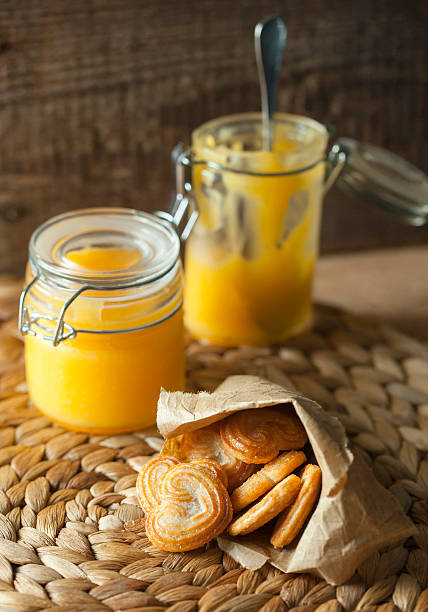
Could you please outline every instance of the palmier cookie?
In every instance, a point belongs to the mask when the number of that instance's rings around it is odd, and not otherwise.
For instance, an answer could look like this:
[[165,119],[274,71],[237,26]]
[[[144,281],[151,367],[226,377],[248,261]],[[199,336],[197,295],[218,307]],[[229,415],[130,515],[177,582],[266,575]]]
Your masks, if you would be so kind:
[[216,477],[215,481],[206,471],[189,463],[182,463],[170,469],[161,482],[159,493],[160,504],[147,514],[145,524],[146,535],[154,545],[165,551],[176,552],[191,550],[202,546],[221,533],[228,525],[232,517],[232,508],[229,496],[225,488]]
[[226,489],[228,484],[227,480],[227,476],[225,471],[216,460],[210,459],[195,459],[190,462],[191,464],[196,466],[205,471],[214,479],[219,479],[220,481]]
[[220,436],[219,429],[219,424],[216,423],[209,426],[190,432],[184,434],[181,441],[180,451],[186,460],[205,458],[213,459],[217,461],[225,471],[227,477],[229,491],[237,487],[249,477],[254,472],[254,467],[243,462],[237,458],[225,447]]
[[278,410],[266,408],[243,411],[235,413],[221,422],[220,429],[221,439],[228,450],[236,457],[244,462],[257,464],[269,462],[277,456],[280,450],[298,449],[304,446],[307,440],[307,434],[302,424],[291,406]]
[[315,504],[318,498],[321,487],[322,474],[319,466],[310,464],[303,468],[301,475],[301,484],[298,495],[292,505],[288,508],[279,516],[275,526],[271,540],[272,545],[276,548],[281,548],[291,543],[298,534]]
[[276,485],[257,503],[232,522],[228,530],[231,536],[244,535],[254,531],[268,522],[293,502],[298,492],[300,484],[300,478],[293,473]]
[[231,494],[231,499],[234,512],[238,512],[272,488],[276,484],[300,466],[306,461],[306,455],[301,451],[292,450],[281,454],[251,476]]
[[149,460],[143,467],[137,478],[136,485],[137,497],[141,506],[145,513],[147,513],[159,504],[159,490],[160,484],[166,474],[171,468],[180,463],[175,457],[167,456],[158,456]]

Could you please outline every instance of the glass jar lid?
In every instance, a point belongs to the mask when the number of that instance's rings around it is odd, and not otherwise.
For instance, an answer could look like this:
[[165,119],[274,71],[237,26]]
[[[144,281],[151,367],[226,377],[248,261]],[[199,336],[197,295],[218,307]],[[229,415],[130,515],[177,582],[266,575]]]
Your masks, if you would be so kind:
[[[75,285],[90,285],[94,287],[113,287],[120,288],[135,284],[148,284],[166,275],[174,266],[179,256],[180,242],[176,232],[171,224],[151,214],[130,209],[104,207],[79,210],[55,216],[40,226],[34,233],[30,241],[30,264],[43,276],[61,285],[65,282]],[[86,249],[96,250],[110,250],[117,254],[108,262],[102,259],[89,266],[84,264],[85,258],[78,256]]]
[[423,225],[426,221],[428,216],[428,177],[420,170],[402,158],[386,150],[375,146],[362,143],[350,138],[340,138],[336,143],[346,155],[346,162],[337,181],[338,186],[344,190],[362,199],[369,200],[396,214],[402,221],[415,226]]

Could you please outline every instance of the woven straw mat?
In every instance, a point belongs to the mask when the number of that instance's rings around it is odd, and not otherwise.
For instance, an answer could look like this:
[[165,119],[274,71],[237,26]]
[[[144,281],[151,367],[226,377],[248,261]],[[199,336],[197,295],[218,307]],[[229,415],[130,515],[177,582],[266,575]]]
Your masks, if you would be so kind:
[[314,399],[344,423],[353,447],[372,467],[379,481],[396,497],[418,528],[418,535],[372,555],[346,584],[336,588],[308,574],[286,574],[268,565],[257,571],[246,571],[213,543],[202,549],[185,553],[166,553],[152,546],[136,521],[142,516],[135,494],[136,472],[163,444],[156,430],[109,436],[69,432],[48,422],[28,401],[23,362],[22,342],[16,332],[16,306],[21,283],[6,277],[0,281],[0,531],[0,610],[30,611],[58,609],[69,612],[108,610],[146,611],[279,611],[294,610],[328,612],[344,610],[423,612],[428,608],[428,345],[395,330],[327,307],[317,307],[312,331],[301,334],[280,347],[240,347],[227,349],[188,342],[187,355],[189,390],[213,390],[228,375],[242,373],[257,374],[296,388]]

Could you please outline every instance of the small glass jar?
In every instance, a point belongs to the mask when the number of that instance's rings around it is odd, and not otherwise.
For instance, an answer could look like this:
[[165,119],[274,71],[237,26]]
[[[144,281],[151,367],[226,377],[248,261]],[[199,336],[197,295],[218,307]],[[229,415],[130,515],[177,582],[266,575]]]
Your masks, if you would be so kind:
[[182,390],[184,386],[184,342],[182,308],[182,273],[179,237],[171,224],[151,214],[121,208],[94,208],[63,214],[49,220],[35,231],[30,242],[26,289],[22,292],[20,308],[20,328],[25,337],[26,370],[30,396],[37,408],[53,421],[69,428],[96,433],[126,432],[155,424],[157,400],[161,386],[169,390]]
[[323,160],[328,140],[328,132],[324,126],[308,118],[277,113],[274,123],[274,151],[264,151],[262,145],[262,124],[258,113],[220,118],[203,125],[192,134],[192,154],[195,160],[205,160],[192,166],[192,191],[200,215],[187,241],[185,257],[185,322],[192,334],[220,345],[247,344],[261,344],[278,342],[306,326],[311,315],[311,290],[314,267],[318,252],[320,219],[325,167]]

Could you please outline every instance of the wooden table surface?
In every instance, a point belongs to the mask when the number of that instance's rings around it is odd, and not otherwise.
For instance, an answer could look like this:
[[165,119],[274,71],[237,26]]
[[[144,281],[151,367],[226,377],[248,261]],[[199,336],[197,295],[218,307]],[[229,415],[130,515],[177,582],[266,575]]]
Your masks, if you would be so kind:
[[315,300],[332,304],[362,315],[376,316],[382,321],[428,341],[428,246],[372,251],[324,256],[319,259],[315,280],[314,293]]

